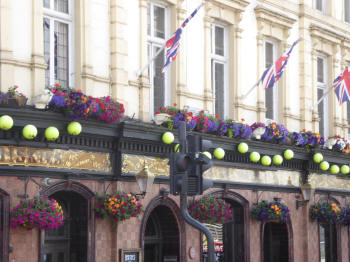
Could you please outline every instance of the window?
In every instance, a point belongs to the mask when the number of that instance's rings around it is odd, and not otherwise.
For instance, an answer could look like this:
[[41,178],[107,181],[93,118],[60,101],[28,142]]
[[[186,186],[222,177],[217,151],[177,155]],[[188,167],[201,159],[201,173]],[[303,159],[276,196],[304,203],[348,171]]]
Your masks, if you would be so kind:
[[[265,90],[265,106],[267,111],[266,112],[266,119],[268,119],[276,121],[278,120],[278,88],[274,86]],[[264,64],[265,68],[269,67],[276,61],[277,57],[277,46],[274,42],[270,41],[265,41],[264,44]]]
[[58,83],[65,87],[73,86],[73,71],[74,65],[73,52],[74,54],[73,45],[73,0],[43,0],[44,14],[43,22],[44,42],[44,56],[47,67],[45,75],[45,82],[46,86]]
[[[327,76],[327,61],[325,57],[317,57],[317,101],[322,98],[322,97],[327,90],[327,81],[328,83]],[[320,120],[319,125],[319,130],[320,134],[324,137],[328,137],[328,100],[327,95],[318,105],[318,112]]]
[[[168,21],[167,8],[163,6],[153,3],[149,3],[147,12],[148,18],[147,30],[148,36],[148,56],[151,60],[164,45],[168,35]],[[169,90],[168,92],[169,80],[168,74],[169,69],[164,73],[162,73],[162,68],[165,62],[165,54],[163,49],[158,55],[150,65],[149,70],[150,81],[151,87],[151,97],[154,98],[150,100],[151,111],[151,116],[157,111],[160,106],[164,106],[168,104],[169,98]]]
[[344,21],[348,23],[350,23],[350,0],[344,0]]
[[316,0],[316,9],[324,13],[325,13],[326,10],[325,5],[326,5],[325,0]]
[[228,61],[227,38],[227,33],[225,27],[213,24],[211,32],[212,40],[211,57],[212,55],[212,86],[215,99],[214,105],[215,113],[223,117],[227,117],[228,113],[228,78],[227,74],[228,70]]
[[319,224],[319,230],[320,252],[320,262],[337,262],[337,234],[336,225],[334,224]]

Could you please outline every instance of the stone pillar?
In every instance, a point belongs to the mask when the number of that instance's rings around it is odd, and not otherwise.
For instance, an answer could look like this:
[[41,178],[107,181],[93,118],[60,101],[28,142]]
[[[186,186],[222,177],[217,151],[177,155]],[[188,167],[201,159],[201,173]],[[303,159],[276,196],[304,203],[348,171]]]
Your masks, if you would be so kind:
[[81,73],[80,75],[76,74],[76,78],[77,88],[79,88],[86,92],[88,95],[92,93],[93,89],[93,81],[90,76],[93,74],[92,60],[91,53],[92,55],[91,44],[92,46],[91,35],[91,2],[89,1],[80,1],[80,10],[81,14],[80,21],[81,25],[77,32],[80,32],[80,40],[81,40],[80,44],[81,60],[77,63],[81,65],[79,70]]
[[[343,107],[343,106],[339,107],[339,102],[335,94],[332,89],[328,96],[329,102],[329,134],[330,136],[335,135],[339,135],[343,136],[343,133],[341,119],[341,111]],[[340,53],[340,47],[339,45],[335,45],[334,47],[333,45],[333,56],[331,56],[329,60],[330,60],[331,66],[329,66],[329,82],[328,80],[329,86],[330,86],[333,81],[340,73],[342,69],[338,67],[340,66],[340,60],[336,58],[336,54]],[[344,105],[346,106],[346,102]]]
[[230,92],[229,101],[235,101],[233,103],[229,102],[229,112],[228,117],[238,120],[239,119],[244,118],[244,110],[243,106],[242,95],[244,95],[247,88],[242,86],[242,73],[241,66],[242,62],[241,55],[242,51],[241,46],[242,32],[243,30],[238,25],[241,19],[241,13],[234,14],[239,17],[236,18],[235,25],[230,26],[230,32],[229,39],[233,39],[233,45],[230,46],[230,53],[231,55],[229,67],[230,67],[230,81],[229,88]]
[[214,99],[213,96],[214,92],[212,89],[212,83],[211,62],[211,27],[213,20],[210,16],[205,16],[203,21],[204,27],[204,104],[203,109],[206,110],[213,112],[213,103]]
[[[175,88],[176,90],[176,101],[178,104],[179,108],[182,108],[187,105],[186,102],[186,97],[187,96],[183,95],[187,93],[187,62],[186,60],[187,52],[186,35],[183,35],[184,39],[181,41],[184,41],[178,51],[178,54],[173,67],[175,68],[175,62],[176,64],[176,74],[172,74],[177,76],[176,77],[176,84]],[[184,1],[180,1],[179,5],[176,9],[176,28],[179,28],[186,18],[187,14],[185,9],[181,8],[180,5]],[[186,28],[183,32],[183,34],[187,34]]]
[[[311,53],[312,73],[312,83],[311,87],[312,93],[308,92],[307,87],[308,86],[303,86],[305,87],[301,89],[304,91],[304,98],[306,101],[309,97],[310,102],[311,100],[311,106],[312,106],[314,106],[312,109],[312,123],[311,130],[315,132],[319,132],[319,124],[320,120],[318,112],[318,107],[316,104],[318,100],[317,93],[317,52],[314,48]],[[309,107],[310,105],[306,104],[304,110],[307,111],[302,114],[306,118],[308,116],[307,112],[309,111],[307,107]],[[304,128],[309,129],[308,127],[304,127]]]
[[[281,81],[280,85],[277,87],[279,88],[278,93],[279,100],[278,103],[278,111],[283,113],[278,115],[278,122],[283,124],[287,126],[289,126],[288,120],[290,115],[291,115],[290,108],[290,102],[288,91],[293,89],[290,85],[290,77],[287,70],[285,68],[285,72],[283,74]],[[287,43],[288,42],[284,40],[281,44],[282,49],[280,53],[282,54],[283,53],[291,47],[291,45]],[[289,38],[286,35],[284,39],[285,39]]]
[[[139,78],[139,119],[145,121],[150,121],[150,91],[151,85],[150,87],[149,81],[148,70],[145,70]],[[148,62],[147,41],[148,43],[147,36],[147,6],[148,0],[139,0],[140,16],[140,23],[139,27],[140,29],[140,64],[139,62],[141,68],[145,66]]]
[[122,103],[126,105],[126,112],[127,110],[127,96],[128,80],[128,75],[126,62],[128,58],[128,45],[123,33],[127,30],[127,14],[124,5],[124,1],[118,0],[110,0],[110,59],[111,89],[110,91],[113,98],[115,98]]
[[11,0],[0,0],[0,30],[1,34],[0,41],[0,91],[6,92],[9,87],[13,85],[14,81],[13,50],[12,37],[13,32],[12,28],[12,20],[13,12],[11,4]]
[[32,16],[32,54],[31,58],[32,68],[31,75],[32,79],[31,98],[42,93],[45,87],[45,71],[47,67],[44,58],[44,51],[43,28],[42,24],[43,22],[43,6],[42,1],[32,1],[32,11],[33,9]]
[[[264,122],[265,120],[265,114],[266,110],[264,100],[265,100],[264,93],[265,95],[263,88],[256,87],[257,91],[257,121]],[[259,33],[258,33],[257,38],[257,73],[258,77],[261,77],[264,69],[263,52],[263,35]],[[261,26],[258,26],[258,32],[260,31]]]

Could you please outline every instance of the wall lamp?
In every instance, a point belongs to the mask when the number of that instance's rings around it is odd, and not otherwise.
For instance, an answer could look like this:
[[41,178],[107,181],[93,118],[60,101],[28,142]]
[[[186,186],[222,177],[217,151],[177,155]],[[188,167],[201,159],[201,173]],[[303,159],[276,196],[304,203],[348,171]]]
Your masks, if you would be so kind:
[[303,198],[303,200],[296,200],[296,209],[298,209],[298,208],[306,205],[313,196],[315,191],[315,187],[314,189],[310,184],[311,183],[304,183],[306,184],[302,184],[300,187]]
[[151,191],[151,187],[152,187],[154,181],[155,175],[149,171],[147,166],[145,164],[143,168],[143,169],[136,174],[136,180],[139,186],[141,194],[133,194],[143,199],[145,197],[146,193]]

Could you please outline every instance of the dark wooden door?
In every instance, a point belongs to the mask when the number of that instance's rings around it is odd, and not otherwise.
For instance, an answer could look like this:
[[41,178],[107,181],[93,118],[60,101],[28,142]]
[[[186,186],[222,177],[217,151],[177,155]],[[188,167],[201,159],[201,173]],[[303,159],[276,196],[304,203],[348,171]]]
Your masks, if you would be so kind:
[[264,262],[289,262],[289,249],[288,232],[287,225],[283,223],[276,223],[270,222],[265,225],[264,229],[263,248]]

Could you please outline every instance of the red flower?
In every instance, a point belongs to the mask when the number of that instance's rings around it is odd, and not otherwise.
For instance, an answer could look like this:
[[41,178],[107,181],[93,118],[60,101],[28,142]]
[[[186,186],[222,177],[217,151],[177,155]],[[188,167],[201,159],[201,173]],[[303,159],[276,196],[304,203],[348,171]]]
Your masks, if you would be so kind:
[[55,87],[59,87],[61,85],[57,83],[56,82]]
[[76,91],[82,93],[82,91],[83,90],[79,89]]
[[177,103],[172,104],[176,107],[177,105]]
[[215,117],[218,118],[221,116],[218,114],[216,114]]

